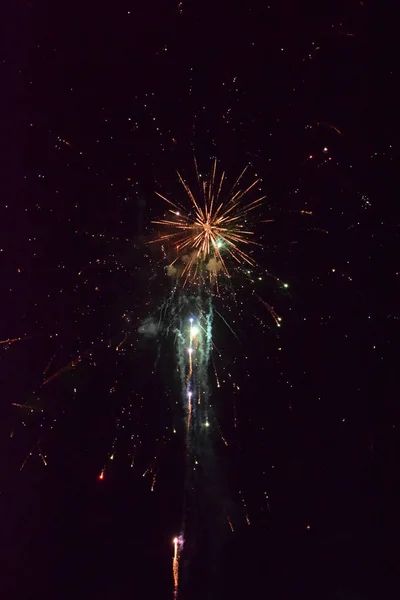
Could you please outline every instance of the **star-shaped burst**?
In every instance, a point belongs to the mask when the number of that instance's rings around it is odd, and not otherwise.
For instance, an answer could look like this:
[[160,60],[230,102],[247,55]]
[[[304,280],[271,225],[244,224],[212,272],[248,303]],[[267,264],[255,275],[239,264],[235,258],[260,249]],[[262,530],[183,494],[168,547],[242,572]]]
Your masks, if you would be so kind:
[[[157,238],[154,242],[172,241],[176,255],[168,268],[173,269],[184,279],[184,286],[187,281],[195,282],[199,274],[204,274],[204,270],[208,272],[210,279],[221,271],[228,277],[231,275],[225,259],[231,257],[238,263],[256,264],[250,255],[242,250],[240,246],[247,244],[261,245],[251,239],[254,232],[247,230],[247,214],[261,204],[265,196],[246,202],[249,193],[261,179],[257,179],[244,190],[240,183],[248,167],[245,167],[228,193],[224,194],[222,190],[225,179],[225,172],[217,177],[217,162],[215,158],[210,175],[204,179],[199,173],[196,160],[195,164],[198,187],[198,191],[192,191],[178,171],[178,176],[190,200],[190,207],[186,209],[176,202],[170,200],[161,194],[156,193],[173,208],[168,209],[174,217],[152,222],[170,228],[171,232]],[[180,260],[184,267],[179,269],[175,266]]]

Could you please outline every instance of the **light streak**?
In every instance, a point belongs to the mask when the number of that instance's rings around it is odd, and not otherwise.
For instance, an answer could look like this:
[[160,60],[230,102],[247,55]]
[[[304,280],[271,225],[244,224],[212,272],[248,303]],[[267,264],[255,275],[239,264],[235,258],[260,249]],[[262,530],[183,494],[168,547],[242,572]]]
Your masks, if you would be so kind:
[[42,451],[39,445],[38,446],[38,452],[41,459],[44,465],[44,466],[48,466],[48,464],[46,460],[45,456]]
[[188,399],[188,410],[187,425],[187,429],[189,433],[192,413],[192,406],[191,397],[191,393],[189,393],[190,395]]
[[27,339],[30,339],[30,337],[24,336],[26,337],[11,338],[3,340],[0,340],[0,345],[4,345],[4,346],[8,347],[14,343]]
[[247,510],[247,508],[246,504],[242,495],[242,493],[239,489],[239,494],[244,508],[245,514],[245,519],[248,526],[250,526],[251,525]]
[[115,350],[118,351],[119,351],[120,347],[124,344],[127,338],[127,334],[125,334],[125,336],[123,340],[116,346]]
[[178,595],[179,575],[179,558],[178,547],[179,541],[178,537],[175,537],[173,541],[174,546],[173,563],[173,570],[174,592],[174,598],[176,599]]
[[231,520],[229,516],[227,516],[227,518],[228,524],[232,532],[234,532],[234,528]]
[[48,371],[51,365],[54,358],[55,358],[56,354],[53,354],[43,372],[43,375],[45,375]]
[[46,385],[56,378],[58,377],[65,372],[74,368],[82,361],[82,357],[78,356],[69,363],[60,369],[55,373],[49,377],[44,381],[42,385]]
[[[256,293],[254,291],[254,294],[261,303],[265,306],[277,325],[277,327],[281,327],[281,323],[282,319],[275,311],[273,307],[270,305],[264,300]],[[285,283],[283,285],[286,289],[289,285]]]

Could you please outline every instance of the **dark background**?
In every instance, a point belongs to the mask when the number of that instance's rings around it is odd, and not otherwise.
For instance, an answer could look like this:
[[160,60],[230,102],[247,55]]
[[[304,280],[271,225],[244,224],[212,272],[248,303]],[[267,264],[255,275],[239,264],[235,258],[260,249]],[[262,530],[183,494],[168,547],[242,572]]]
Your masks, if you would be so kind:
[[[265,248],[256,255],[262,280],[255,289],[283,318],[281,330],[248,290],[240,291],[240,303],[219,307],[236,331],[239,342],[217,318],[214,335],[224,357],[218,367],[223,385],[212,399],[229,448],[216,439],[215,457],[230,494],[226,501],[235,527],[187,541],[181,556],[182,598],[330,598],[335,599],[398,598],[398,346],[399,318],[398,215],[392,134],[394,77],[388,40],[374,32],[365,2],[306,3],[134,2],[63,4],[24,2],[5,18],[1,56],[4,193],[0,201],[1,339],[28,338],[0,346],[1,419],[0,498],[1,530],[1,590],[6,598],[172,598],[172,538],[180,531],[184,474],[184,445],[171,427],[181,427],[179,412],[173,411],[178,386],[162,345],[138,334],[138,327],[169,292],[158,247],[145,245],[152,235],[151,221],[165,210],[154,191],[177,194],[176,168],[191,177],[194,151],[204,172],[216,155],[231,182],[247,162],[262,179],[261,189],[268,196],[260,218],[276,220],[256,230]],[[49,376],[79,355],[83,360],[44,386],[44,369],[52,358]],[[150,465],[158,474],[153,494],[150,476],[141,476]],[[287,289],[264,273],[265,268],[290,285]],[[236,404],[238,428],[233,427],[232,398]],[[241,497],[245,500],[251,525],[247,527]],[[33,455],[20,472],[21,463],[32,448]],[[114,349],[127,336],[120,353]],[[106,464],[104,481],[97,479]]]

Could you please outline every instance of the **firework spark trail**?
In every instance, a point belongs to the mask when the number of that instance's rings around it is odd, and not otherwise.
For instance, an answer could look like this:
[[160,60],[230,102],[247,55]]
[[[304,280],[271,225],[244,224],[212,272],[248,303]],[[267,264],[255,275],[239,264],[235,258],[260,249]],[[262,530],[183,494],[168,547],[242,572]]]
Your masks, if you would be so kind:
[[116,351],[120,351],[119,350],[124,343],[125,343],[127,339],[127,335],[125,332],[125,335],[122,341],[120,342],[119,343],[115,348]]
[[173,539],[174,551],[172,564],[174,587],[174,599],[176,600],[178,596],[179,584],[179,564],[180,552],[183,546],[184,541],[182,535]]
[[55,358],[56,354],[53,354],[53,355],[50,359],[45,368],[43,372],[43,376],[44,374],[45,376],[48,371],[49,370],[54,358]]
[[49,377],[43,382],[43,386],[49,383],[53,380],[58,377],[65,372],[74,368],[82,361],[82,357],[78,356],[78,357],[74,359],[69,363],[60,369],[55,373]]
[[231,520],[229,516],[227,516],[227,518],[228,524],[233,534],[234,531],[234,528]]
[[24,340],[29,339],[31,338],[26,336],[25,337],[13,338],[6,339],[4,340],[0,340],[0,345],[2,345],[7,349],[14,343]]
[[242,493],[239,489],[239,494],[244,508],[245,514],[245,519],[248,526],[250,526],[250,520],[248,515],[247,508],[246,504],[242,495]]
[[264,300],[256,293],[254,291],[254,294],[261,303],[265,306],[277,325],[277,327],[281,327],[281,317],[275,312],[274,308],[270,305]]

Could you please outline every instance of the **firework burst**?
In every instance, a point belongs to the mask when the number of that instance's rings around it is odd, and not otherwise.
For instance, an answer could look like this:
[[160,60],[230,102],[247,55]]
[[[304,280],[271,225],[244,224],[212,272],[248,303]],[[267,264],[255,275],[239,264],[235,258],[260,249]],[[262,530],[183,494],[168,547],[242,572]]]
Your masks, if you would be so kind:
[[223,272],[229,279],[230,271],[225,259],[229,257],[239,264],[255,265],[255,260],[240,247],[250,244],[261,246],[252,239],[253,233],[247,229],[248,214],[259,206],[266,196],[262,196],[251,201],[247,201],[249,193],[261,179],[257,179],[247,187],[242,187],[241,182],[248,167],[245,167],[228,193],[223,192],[225,172],[217,176],[217,160],[215,159],[210,173],[204,180],[199,172],[195,159],[195,165],[197,180],[197,190],[193,191],[178,172],[178,177],[190,201],[189,209],[185,209],[178,203],[170,200],[161,194],[157,193],[170,207],[168,212],[174,216],[153,222],[154,223],[169,228],[170,232],[158,237],[154,242],[173,242],[175,257],[169,265],[170,274],[175,273],[183,279],[183,286],[188,282],[195,283],[206,278],[211,281],[217,278],[219,272]]

